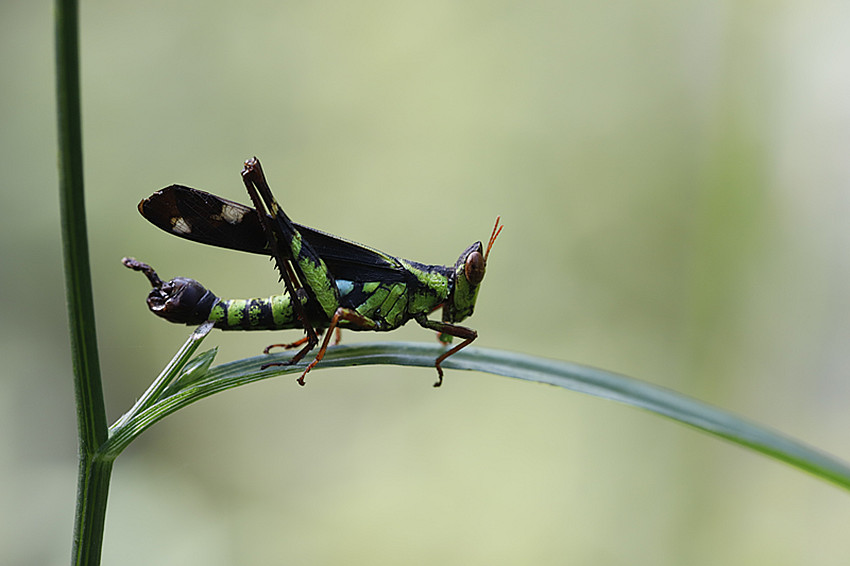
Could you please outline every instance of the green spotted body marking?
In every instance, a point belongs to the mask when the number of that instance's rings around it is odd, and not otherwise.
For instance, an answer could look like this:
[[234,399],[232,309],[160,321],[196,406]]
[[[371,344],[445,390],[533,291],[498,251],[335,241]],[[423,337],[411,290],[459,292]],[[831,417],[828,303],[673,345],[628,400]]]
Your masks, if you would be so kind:
[[[124,258],[125,266],[144,273],[153,287],[146,300],[151,311],[172,322],[194,325],[209,321],[222,330],[266,330],[303,329],[307,336],[293,344],[268,346],[303,347],[286,363],[296,363],[319,344],[321,333],[326,332],[315,359],[308,365],[298,380],[303,386],[305,374],[321,360],[336,329],[344,328],[357,331],[391,331],[413,320],[425,328],[436,331],[445,343],[458,336],[463,341],[434,360],[439,377],[435,386],[442,384],[443,372],[441,362],[476,339],[477,331],[455,324],[472,315],[490,250],[501,229],[498,217],[486,248],[479,241],[465,249],[454,266],[428,265],[397,258],[374,249],[292,222],[275,200],[256,157],[246,161],[242,176],[254,209],[180,184],[167,187],[138,203],[141,214],[153,224],[174,235],[205,244],[272,256],[284,284],[285,292],[270,297],[245,299],[220,299],[195,280],[178,277],[164,283],[150,266],[131,258]],[[427,315],[442,307],[441,321],[429,319]]]

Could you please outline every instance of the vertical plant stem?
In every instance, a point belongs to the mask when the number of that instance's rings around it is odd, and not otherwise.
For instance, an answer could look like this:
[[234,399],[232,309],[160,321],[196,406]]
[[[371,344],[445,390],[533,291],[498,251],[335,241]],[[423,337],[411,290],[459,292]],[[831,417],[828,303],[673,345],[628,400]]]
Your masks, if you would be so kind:
[[109,486],[112,468],[112,460],[105,461],[98,457],[85,457],[81,455],[79,462],[77,501],[71,562],[73,566],[96,566],[100,564]]
[[84,202],[78,43],[78,9],[76,0],[55,0],[56,61],[61,227],[62,233],[67,299],[77,413],[79,445],[79,472],[72,559],[73,565],[99,565],[108,489],[112,463],[96,457],[97,451],[108,435],[97,349]]

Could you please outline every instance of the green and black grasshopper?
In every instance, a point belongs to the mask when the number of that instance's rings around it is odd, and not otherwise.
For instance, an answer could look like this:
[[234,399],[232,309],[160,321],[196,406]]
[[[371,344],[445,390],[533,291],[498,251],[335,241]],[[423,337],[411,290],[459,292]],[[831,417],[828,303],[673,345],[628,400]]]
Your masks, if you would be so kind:
[[[323,330],[325,335],[315,359],[309,364],[297,381],[304,386],[304,376],[323,358],[332,335],[342,328],[360,331],[389,331],[400,327],[412,319],[425,328],[437,331],[444,344],[456,337],[463,341],[436,358],[435,365],[440,379],[433,386],[440,387],[443,377],[442,362],[478,338],[475,330],[456,324],[472,314],[490,250],[501,229],[498,217],[485,250],[480,241],[464,250],[454,266],[427,265],[399,258],[291,221],[274,199],[257,158],[246,161],[241,175],[254,209],[180,184],[167,187],[139,202],[139,211],[151,223],[176,236],[210,245],[272,256],[285,286],[285,293],[265,298],[221,300],[195,280],[179,277],[164,283],[150,266],[129,257],[122,261],[127,267],[145,273],[153,287],[146,300],[151,311],[171,322],[194,325],[209,321],[222,330],[256,330],[303,329],[307,336],[291,344],[276,344],[265,348],[303,346],[286,364],[273,363],[263,366],[295,364],[318,345]],[[429,314],[442,306],[442,321],[428,319]]]

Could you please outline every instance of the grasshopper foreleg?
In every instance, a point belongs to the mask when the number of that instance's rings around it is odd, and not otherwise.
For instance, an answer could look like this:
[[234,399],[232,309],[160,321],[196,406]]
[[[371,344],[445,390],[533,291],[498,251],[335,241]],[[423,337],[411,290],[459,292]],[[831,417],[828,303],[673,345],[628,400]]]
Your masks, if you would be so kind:
[[415,317],[416,322],[425,328],[437,331],[442,335],[446,335],[463,339],[463,342],[453,347],[438,357],[435,361],[435,367],[438,373],[438,381],[434,383],[434,387],[440,387],[443,380],[443,371],[441,365],[446,359],[470,344],[477,338],[478,334],[476,330],[466,327],[450,323],[431,320],[424,315]]

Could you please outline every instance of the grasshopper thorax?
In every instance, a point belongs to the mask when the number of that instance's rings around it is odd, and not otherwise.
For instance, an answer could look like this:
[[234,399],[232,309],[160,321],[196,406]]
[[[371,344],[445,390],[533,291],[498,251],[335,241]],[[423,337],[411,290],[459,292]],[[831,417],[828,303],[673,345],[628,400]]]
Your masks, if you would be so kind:
[[500,218],[497,217],[495,225],[487,246],[486,251],[481,242],[477,242],[466,249],[459,257],[454,267],[450,295],[444,307],[442,321],[452,323],[461,321],[473,314],[479,288],[485,274],[487,259],[493,244],[502,228],[499,224]]

